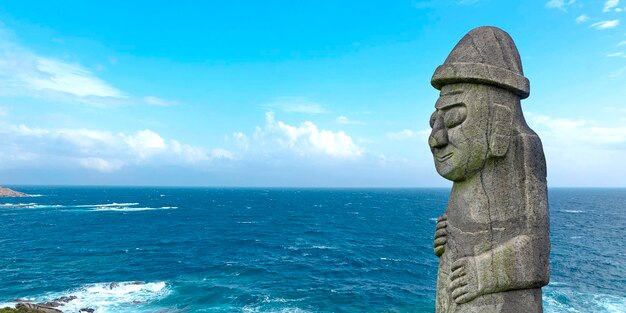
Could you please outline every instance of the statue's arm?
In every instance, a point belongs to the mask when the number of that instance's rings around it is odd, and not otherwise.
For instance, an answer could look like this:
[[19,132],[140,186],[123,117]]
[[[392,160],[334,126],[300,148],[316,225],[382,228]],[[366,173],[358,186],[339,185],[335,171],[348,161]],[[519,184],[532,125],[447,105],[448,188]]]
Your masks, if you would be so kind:
[[539,238],[535,236],[525,235],[520,235],[491,250],[477,256],[476,259],[476,266],[478,283],[483,294],[493,293],[519,289],[536,288],[547,285],[549,281],[549,248],[544,247],[547,243],[548,238]]
[[549,244],[546,238],[528,235],[519,235],[496,247],[477,256],[462,258],[452,263],[451,288],[453,297],[458,304],[468,302],[481,295],[520,289],[537,288],[547,285],[549,281]]

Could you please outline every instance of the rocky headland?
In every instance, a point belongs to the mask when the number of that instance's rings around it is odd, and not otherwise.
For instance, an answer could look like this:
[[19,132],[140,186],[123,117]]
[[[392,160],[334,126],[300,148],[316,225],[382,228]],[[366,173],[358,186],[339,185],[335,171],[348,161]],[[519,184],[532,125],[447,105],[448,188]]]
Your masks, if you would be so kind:
[[12,190],[13,189],[2,187],[0,187],[0,197],[29,197],[30,195],[28,194]]

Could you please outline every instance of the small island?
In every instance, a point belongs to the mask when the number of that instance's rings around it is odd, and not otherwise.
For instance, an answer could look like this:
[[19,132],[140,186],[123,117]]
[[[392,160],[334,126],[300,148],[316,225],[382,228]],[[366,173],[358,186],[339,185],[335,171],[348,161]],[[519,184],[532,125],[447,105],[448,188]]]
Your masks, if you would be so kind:
[[31,196],[31,195],[24,193],[12,190],[13,189],[2,187],[0,187],[0,197],[27,197]]

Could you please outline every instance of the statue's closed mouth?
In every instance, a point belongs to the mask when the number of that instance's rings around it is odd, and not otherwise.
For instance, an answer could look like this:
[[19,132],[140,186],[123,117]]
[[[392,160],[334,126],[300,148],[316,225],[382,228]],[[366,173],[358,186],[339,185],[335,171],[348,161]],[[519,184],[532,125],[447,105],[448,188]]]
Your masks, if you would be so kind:
[[443,162],[450,158],[453,154],[453,152],[450,152],[442,156],[437,156],[437,160],[440,162]]

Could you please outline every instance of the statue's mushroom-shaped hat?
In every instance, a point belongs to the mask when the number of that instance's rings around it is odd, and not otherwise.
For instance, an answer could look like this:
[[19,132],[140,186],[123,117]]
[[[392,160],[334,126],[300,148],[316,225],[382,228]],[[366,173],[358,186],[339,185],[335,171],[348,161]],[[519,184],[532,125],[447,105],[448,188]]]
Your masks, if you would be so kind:
[[529,80],[524,76],[519,53],[511,37],[504,31],[496,27],[484,26],[473,29],[463,37],[451,52],[443,64],[436,69],[431,81],[432,86],[439,90],[443,85],[458,83],[475,83],[492,85],[506,89],[516,94],[522,99],[528,98],[530,90]]

